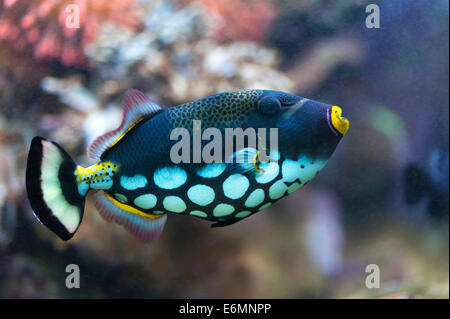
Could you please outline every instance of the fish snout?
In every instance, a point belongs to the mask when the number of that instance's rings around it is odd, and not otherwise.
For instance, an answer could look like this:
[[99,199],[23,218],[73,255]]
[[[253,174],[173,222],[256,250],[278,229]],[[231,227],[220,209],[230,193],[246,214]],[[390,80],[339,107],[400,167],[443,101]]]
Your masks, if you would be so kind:
[[340,107],[336,106],[332,106],[328,111],[328,120],[330,127],[333,130],[338,132],[343,135],[344,137],[349,128],[349,120],[344,117],[342,117],[342,110]]

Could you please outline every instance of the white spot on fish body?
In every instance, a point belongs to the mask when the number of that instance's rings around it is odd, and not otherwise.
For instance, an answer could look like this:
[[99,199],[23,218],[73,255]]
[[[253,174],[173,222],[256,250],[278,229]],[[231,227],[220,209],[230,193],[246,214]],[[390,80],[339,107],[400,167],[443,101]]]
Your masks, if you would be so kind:
[[201,206],[205,206],[213,202],[215,197],[215,193],[213,189],[207,185],[199,184],[191,187],[187,192],[187,194],[189,198],[192,202]]
[[203,218],[206,218],[208,215],[205,213],[201,211],[197,210],[193,211],[191,211],[190,214],[191,215]]
[[129,190],[135,190],[139,188],[144,188],[148,182],[146,178],[142,175],[139,174],[132,177],[128,177],[124,175],[120,177],[120,184],[124,189]]
[[197,171],[197,173],[200,177],[207,178],[214,178],[219,176],[223,173],[227,166],[223,163],[212,163],[207,165],[201,169]]
[[301,156],[298,161],[300,165],[301,169],[300,180],[303,184],[309,181],[314,178],[317,174],[325,165],[327,161],[325,160],[312,160],[305,156]]
[[248,216],[252,213],[249,211],[242,211],[238,213],[234,216],[238,218],[243,218]]
[[134,203],[137,206],[144,209],[149,209],[153,208],[156,204],[157,202],[157,198],[155,195],[151,194],[144,194],[135,198]]
[[294,183],[288,187],[288,194],[290,194],[299,189],[302,185],[300,183],[296,182]]
[[248,197],[245,203],[245,206],[250,207],[255,207],[259,205],[264,201],[265,195],[264,190],[260,188],[255,190],[248,196]]
[[287,182],[293,182],[301,176],[301,169],[302,171],[301,164],[297,161],[293,161],[289,159],[287,159],[283,161],[282,166],[282,172],[283,180]]
[[155,171],[153,176],[155,184],[159,187],[165,189],[174,189],[179,187],[185,183],[187,179],[187,175],[185,171],[181,168],[177,167],[164,167]]
[[272,204],[273,203],[269,202],[265,204],[258,208],[260,209],[257,210],[262,210],[272,205]]
[[122,194],[118,193],[115,193],[114,196],[117,200],[123,203],[126,203],[128,200],[126,196]]
[[223,182],[223,189],[225,196],[232,199],[236,199],[240,198],[244,195],[247,190],[249,186],[249,182],[248,178],[243,175],[239,174],[234,174],[230,176]]
[[269,195],[271,199],[275,200],[280,198],[284,195],[287,190],[287,187],[282,180],[279,180],[273,184],[269,189]]
[[180,197],[176,196],[168,196],[164,198],[163,203],[164,208],[172,212],[179,213],[180,213],[186,210],[186,208],[187,208],[185,203]]
[[216,206],[213,211],[213,215],[217,217],[220,217],[229,215],[233,213],[235,209],[232,205],[226,204],[221,203]]

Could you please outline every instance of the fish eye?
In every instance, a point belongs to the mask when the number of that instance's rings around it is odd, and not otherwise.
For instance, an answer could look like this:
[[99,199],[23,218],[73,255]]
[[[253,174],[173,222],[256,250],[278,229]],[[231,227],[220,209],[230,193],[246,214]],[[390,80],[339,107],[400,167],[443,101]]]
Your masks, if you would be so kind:
[[267,96],[265,97],[264,97],[259,101],[258,108],[261,113],[265,115],[273,115],[277,113],[281,108],[281,104],[279,100],[276,98],[272,96]]

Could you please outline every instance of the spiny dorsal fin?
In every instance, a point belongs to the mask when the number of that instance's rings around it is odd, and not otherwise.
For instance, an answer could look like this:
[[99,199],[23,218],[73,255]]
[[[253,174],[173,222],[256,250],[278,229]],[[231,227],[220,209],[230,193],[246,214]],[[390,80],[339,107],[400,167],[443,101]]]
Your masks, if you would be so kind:
[[93,159],[100,160],[105,151],[112,147],[116,143],[124,136],[124,134],[145,117],[149,116],[161,110],[161,107],[143,93],[137,90],[127,90],[123,104],[123,118],[120,126],[115,130],[109,132],[97,138],[88,148],[88,155]]

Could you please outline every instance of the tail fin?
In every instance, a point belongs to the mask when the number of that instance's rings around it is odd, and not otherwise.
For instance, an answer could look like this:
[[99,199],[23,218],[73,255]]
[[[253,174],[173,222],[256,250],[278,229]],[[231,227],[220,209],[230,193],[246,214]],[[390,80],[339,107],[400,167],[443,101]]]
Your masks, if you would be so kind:
[[75,176],[74,173],[77,166],[68,153],[61,148],[58,144],[40,137],[35,137],[32,141],[28,156],[26,174],[26,187],[29,201],[36,216],[42,223],[64,240],[72,238],[79,226],[83,216],[85,200],[85,196],[79,194]]

